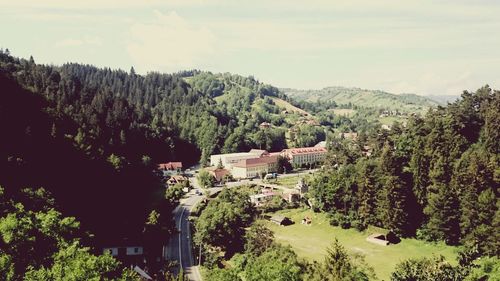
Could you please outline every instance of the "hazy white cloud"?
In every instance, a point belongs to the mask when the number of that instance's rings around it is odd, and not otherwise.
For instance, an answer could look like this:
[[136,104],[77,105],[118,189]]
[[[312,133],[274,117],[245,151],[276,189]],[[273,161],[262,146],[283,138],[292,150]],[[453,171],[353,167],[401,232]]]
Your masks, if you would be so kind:
[[155,18],[151,22],[133,24],[130,29],[130,36],[131,40],[127,47],[127,51],[140,71],[154,70],[171,71],[196,67],[200,64],[203,59],[208,59],[215,49],[216,38],[213,33],[206,27],[193,24],[189,22],[174,12],[164,14],[159,11],[154,11]]
[[99,37],[96,37],[86,36],[82,38],[81,39],[69,38],[64,39],[55,43],[56,48],[57,47],[70,47],[85,46],[83,45],[90,46],[98,46],[102,45],[102,43]]
[[426,94],[456,94],[465,89],[474,89],[488,83],[493,87],[500,86],[500,79],[497,74],[500,70],[500,37],[495,35],[500,28],[500,1],[496,0],[312,0],[265,0],[245,1],[223,0],[96,0],[78,1],[56,0],[0,0],[0,25],[15,27],[0,30],[3,45],[24,56],[35,55],[38,62],[56,62],[76,61],[126,69],[133,65],[142,73],[153,70],[168,72],[189,68],[253,75],[263,81],[284,87],[319,88],[332,85],[351,86],[385,90],[397,93],[410,92]]
[[183,6],[210,5],[218,4],[221,0],[144,0],[140,1],[132,0],[92,0],[78,1],[56,0],[46,0],[42,1],[38,0],[18,0],[14,1],[10,0],[0,0],[0,4],[2,7],[17,8],[40,8],[63,9],[116,9],[133,8],[156,7]]

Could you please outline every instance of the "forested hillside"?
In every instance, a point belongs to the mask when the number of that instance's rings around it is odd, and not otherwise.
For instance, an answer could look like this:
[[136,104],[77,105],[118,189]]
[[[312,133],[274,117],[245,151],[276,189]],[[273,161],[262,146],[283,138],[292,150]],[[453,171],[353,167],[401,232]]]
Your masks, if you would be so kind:
[[[500,168],[500,93],[484,86],[475,93],[463,92],[461,100],[446,107],[438,107],[422,117],[411,117],[406,127],[394,126],[391,131],[373,130],[353,144],[338,140],[332,142],[330,164],[338,164],[339,168],[326,171],[316,177],[311,184],[316,209],[331,213],[333,224],[348,228],[352,226],[362,230],[368,225],[376,225],[392,231],[402,237],[416,237],[432,241],[443,241],[452,245],[462,244],[477,250],[480,254],[498,256],[499,243],[500,213],[499,206]],[[363,152],[367,147],[374,150],[372,154],[363,156]]]
[[[474,93],[465,92],[459,101],[444,107],[436,106],[435,102],[413,95],[394,95],[356,89],[332,88],[310,93],[276,89],[251,77],[195,71],[168,74],[152,73],[138,76],[132,68],[129,72],[78,64],[54,66],[36,64],[34,59],[19,59],[2,50],[0,54],[0,128],[3,133],[0,139],[0,225],[2,270],[18,279],[27,271],[32,281],[51,270],[51,266],[64,262],[65,254],[91,260],[97,258],[79,245],[98,245],[125,237],[140,236],[149,238],[145,245],[146,252],[161,248],[162,241],[176,231],[170,215],[179,198],[167,194],[156,169],[157,162],[182,161],[186,167],[199,162],[205,164],[211,154],[242,151],[257,148],[278,151],[288,147],[312,146],[328,137],[329,157],[324,170],[313,178],[309,195],[315,210],[330,213],[332,225],[362,229],[369,225],[381,226],[402,237],[412,237],[464,246],[478,255],[498,256],[500,217],[498,198],[500,157],[500,92],[485,87]],[[405,112],[404,126],[395,123],[390,130],[382,130],[379,122],[365,118],[392,109]],[[114,261],[101,260],[110,270],[102,272],[114,278],[122,275]],[[47,241],[47,253],[31,263],[22,257],[36,254]],[[330,109],[358,109],[354,117],[341,116]],[[346,140],[338,137],[338,131],[358,133],[356,139]],[[284,93],[303,99],[299,103]]]
[[[44,187],[53,194],[65,215],[76,216],[82,223],[84,229],[89,230],[98,237],[113,236],[108,230],[112,229],[117,233],[140,233],[148,213],[153,210],[164,208],[163,187],[152,173],[157,163],[165,161],[182,161],[186,167],[199,162],[205,163],[212,153],[245,151],[255,147],[276,151],[287,147],[285,133],[288,125],[299,117],[295,114],[287,115],[285,119],[271,98],[280,96],[276,88],[261,83],[252,78],[226,74],[216,75],[195,71],[169,75],[150,72],[147,76],[137,75],[132,67],[129,73],[120,70],[102,69],[87,65],[67,64],[60,66],[37,65],[33,58],[26,60],[13,57],[6,51],[0,53],[1,116],[0,125],[4,134],[0,141],[1,167],[0,184],[10,193],[25,187]],[[302,131],[305,139],[296,138],[299,145],[314,144],[323,137],[322,129],[305,127]],[[272,125],[264,129],[258,127],[261,122],[268,122]],[[311,137],[310,130],[318,130],[317,137]],[[223,101],[215,99],[225,96]]]
[[[279,97],[277,88],[262,84],[251,77],[232,75],[219,76],[195,71],[169,75],[150,72],[147,76],[137,75],[133,69],[128,72],[77,64],[54,66],[36,64],[32,57],[28,60],[16,58],[3,49],[0,53],[0,127],[4,133],[0,139],[0,180],[2,203],[11,209],[20,208],[16,219],[21,220],[23,215],[38,216],[33,213],[25,214],[26,209],[13,203],[19,201],[25,206],[33,204],[23,199],[24,193],[34,192],[40,187],[44,188],[41,199],[34,195],[36,201],[56,202],[48,207],[41,203],[42,208],[56,208],[65,216],[74,216],[82,225],[72,230],[76,239],[81,239],[85,245],[95,246],[95,251],[110,243],[121,243],[123,238],[139,239],[149,237],[145,244],[146,257],[155,258],[162,244],[174,230],[171,213],[178,198],[171,198],[155,172],[157,163],[167,161],[182,161],[186,167],[197,162],[205,163],[212,153],[244,151],[257,147],[270,150],[280,150],[287,147],[285,133],[289,124],[298,118],[297,114],[290,114],[285,121],[280,110],[270,97]],[[10,240],[11,231],[18,231],[15,218],[7,218],[0,220],[0,234],[8,247],[25,247],[25,239],[34,239],[33,250],[43,247],[45,236],[36,233],[32,238],[18,232],[19,240]],[[30,264],[21,260],[25,252],[6,252],[4,256],[12,262],[7,269],[15,279],[21,278]],[[55,265],[58,261],[50,259],[59,249],[55,248],[40,257],[46,261],[33,260],[33,267]],[[316,143],[317,139],[309,137],[307,127],[304,131],[308,143]],[[258,127],[263,121],[271,125],[264,128]],[[56,234],[66,235],[54,228]],[[224,100],[215,100],[224,95]],[[108,265],[116,269],[118,265]]]
[[411,112],[424,113],[428,108],[437,106],[439,103],[426,97],[410,94],[405,94],[397,95],[377,90],[368,90],[357,88],[333,87],[329,87],[319,90],[301,90],[285,88],[281,90],[288,96],[298,101],[304,101],[312,103],[318,103],[333,102],[337,107],[346,108],[376,108],[388,110],[398,110],[402,112],[411,113]]

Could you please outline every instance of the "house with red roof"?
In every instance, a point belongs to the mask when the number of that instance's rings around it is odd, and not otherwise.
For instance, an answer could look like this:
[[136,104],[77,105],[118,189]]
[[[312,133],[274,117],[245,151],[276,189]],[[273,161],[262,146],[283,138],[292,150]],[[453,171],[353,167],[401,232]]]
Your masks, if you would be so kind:
[[214,178],[216,182],[222,182],[226,177],[227,176],[231,175],[230,171],[226,169],[223,168],[211,167],[206,168],[206,169]]
[[182,162],[170,162],[166,163],[158,164],[158,170],[162,171],[163,175],[163,176],[167,176],[179,173],[182,169]]
[[158,165],[158,169],[162,170],[166,170],[175,171],[173,170],[179,171],[181,170],[183,166],[182,167],[182,162],[169,162],[167,163],[163,163]]

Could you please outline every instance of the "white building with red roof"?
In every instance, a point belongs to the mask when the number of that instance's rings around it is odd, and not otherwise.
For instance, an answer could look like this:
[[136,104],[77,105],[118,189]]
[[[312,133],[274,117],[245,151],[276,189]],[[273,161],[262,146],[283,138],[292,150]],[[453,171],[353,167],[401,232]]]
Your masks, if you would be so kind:
[[297,148],[285,149],[281,152],[281,156],[289,159],[290,163],[295,166],[309,165],[312,164],[323,162],[325,158],[327,153],[327,149],[323,147],[306,147],[304,148]]
[[232,165],[232,174],[234,178],[250,178],[257,177],[263,174],[272,173],[277,171],[278,156],[272,156],[264,155],[258,158],[246,159],[241,160],[238,162]]
[[255,159],[269,154],[266,150],[253,149],[248,152],[231,153],[227,154],[221,154],[211,155],[210,160],[210,166],[216,166],[220,163],[227,169],[232,169],[233,165],[243,160],[250,159]]

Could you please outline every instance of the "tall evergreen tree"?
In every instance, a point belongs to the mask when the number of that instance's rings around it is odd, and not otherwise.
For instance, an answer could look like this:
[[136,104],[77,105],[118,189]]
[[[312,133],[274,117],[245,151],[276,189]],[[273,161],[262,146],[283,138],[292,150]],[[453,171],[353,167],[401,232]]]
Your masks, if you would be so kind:
[[364,223],[374,225],[378,224],[377,215],[376,217],[378,201],[377,200],[377,195],[379,187],[378,182],[378,173],[376,164],[372,161],[369,160],[358,162],[358,193],[357,195],[359,203],[358,214],[359,217]]

